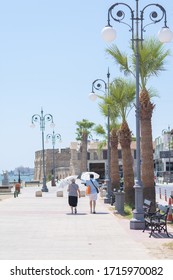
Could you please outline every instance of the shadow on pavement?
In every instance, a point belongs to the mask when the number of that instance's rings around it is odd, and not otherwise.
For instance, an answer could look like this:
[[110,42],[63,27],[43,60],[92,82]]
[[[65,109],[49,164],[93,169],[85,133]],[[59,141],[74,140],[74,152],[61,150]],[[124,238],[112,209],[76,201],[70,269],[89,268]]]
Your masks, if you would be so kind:
[[101,215],[99,214],[104,215],[109,214],[109,212],[96,212],[95,214],[91,213],[80,213],[80,212],[76,214],[68,213],[65,214],[67,215],[76,215],[74,216],[81,215]]
[[75,213],[77,214],[73,213],[75,214],[70,213],[66,213],[66,215],[75,216],[84,215],[88,215],[88,213]]

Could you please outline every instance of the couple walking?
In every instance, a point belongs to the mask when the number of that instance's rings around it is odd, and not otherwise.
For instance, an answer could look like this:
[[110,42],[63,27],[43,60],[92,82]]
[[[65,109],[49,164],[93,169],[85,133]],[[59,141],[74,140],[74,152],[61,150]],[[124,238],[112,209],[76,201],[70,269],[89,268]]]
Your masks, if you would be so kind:
[[[75,179],[72,179],[71,184],[69,185],[67,190],[69,194],[68,197],[68,202],[71,207],[71,212],[73,215],[73,209],[75,214],[77,213],[78,196],[79,198],[81,197],[80,190],[78,184],[75,183]],[[96,214],[95,213],[97,196],[99,184],[98,183],[94,178],[93,174],[90,174],[90,180],[86,180],[85,186],[90,186],[90,194],[88,195],[89,199],[90,213]]]

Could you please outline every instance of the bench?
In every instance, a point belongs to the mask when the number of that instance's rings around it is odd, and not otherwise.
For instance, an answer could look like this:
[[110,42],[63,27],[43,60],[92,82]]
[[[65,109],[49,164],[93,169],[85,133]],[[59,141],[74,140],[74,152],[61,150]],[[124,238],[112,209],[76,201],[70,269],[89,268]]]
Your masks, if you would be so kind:
[[170,237],[168,232],[167,229],[167,218],[169,211],[169,207],[167,206],[157,205],[157,209],[154,213],[150,213],[147,215],[145,216],[144,214],[145,223],[145,227],[143,231],[143,232],[148,228],[150,228],[150,233],[149,238],[156,230],[159,234],[162,231],[166,233],[168,237]]
[[146,216],[150,215],[151,211],[152,203],[153,202],[147,199],[144,199],[143,207],[144,213],[144,217],[148,217]]

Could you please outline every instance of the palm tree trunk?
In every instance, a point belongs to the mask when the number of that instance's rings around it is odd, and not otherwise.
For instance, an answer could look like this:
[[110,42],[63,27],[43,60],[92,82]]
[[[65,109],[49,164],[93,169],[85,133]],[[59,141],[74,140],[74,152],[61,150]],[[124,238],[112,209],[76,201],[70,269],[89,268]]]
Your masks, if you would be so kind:
[[142,181],[144,188],[144,198],[151,200],[155,203],[155,197],[154,176],[154,167],[153,152],[152,131],[152,127],[151,122],[153,110],[155,105],[151,103],[149,95],[147,91],[146,90],[142,90],[140,94],[140,103],[141,109],[140,113],[141,125],[141,153],[142,165],[141,169],[142,173],[141,175]]
[[127,122],[123,122],[119,131],[119,140],[122,150],[123,170],[124,183],[125,197],[125,203],[132,205],[134,205],[134,177],[133,164],[133,160],[131,152],[131,146],[130,148],[131,142],[131,132],[128,126]]
[[82,135],[81,148],[81,173],[84,172],[88,171],[87,170],[87,141],[88,137],[87,133],[83,133]]
[[111,179],[111,186],[112,192],[114,189],[118,190],[119,188],[120,179],[119,170],[118,150],[118,138],[117,131],[114,127],[111,131],[110,137],[111,149],[111,164],[110,173]]

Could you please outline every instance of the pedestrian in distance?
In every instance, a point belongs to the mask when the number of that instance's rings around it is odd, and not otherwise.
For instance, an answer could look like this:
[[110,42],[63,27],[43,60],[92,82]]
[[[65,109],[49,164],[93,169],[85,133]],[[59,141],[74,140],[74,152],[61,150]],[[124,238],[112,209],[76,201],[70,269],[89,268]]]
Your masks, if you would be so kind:
[[71,208],[71,212],[73,215],[73,213],[77,214],[78,196],[80,199],[81,194],[80,196],[80,190],[78,184],[75,183],[75,179],[72,179],[71,181],[71,185],[70,183],[67,190],[68,192],[68,202]]
[[88,194],[89,198],[90,213],[96,214],[96,203],[98,195],[99,190],[98,189],[99,185],[97,181],[97,180],[94,179],[94,175],[92,174],[90,174],[90,180],[87,180],[86,182],[86,186],[90,186],[90,193]]

